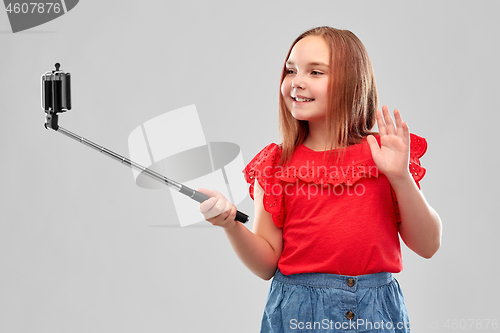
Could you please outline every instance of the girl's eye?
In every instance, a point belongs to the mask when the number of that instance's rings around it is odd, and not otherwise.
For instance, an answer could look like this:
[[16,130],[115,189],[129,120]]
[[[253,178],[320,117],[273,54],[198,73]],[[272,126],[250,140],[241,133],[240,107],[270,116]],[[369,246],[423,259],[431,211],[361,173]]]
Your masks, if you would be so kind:
[[287,75],[289,74],[293,74],[296,72],[292,69],[286,69],[286,73]]
[[317,71],[312,71],[311,74],[316,75],[320,75],[324,74],[324,73]]

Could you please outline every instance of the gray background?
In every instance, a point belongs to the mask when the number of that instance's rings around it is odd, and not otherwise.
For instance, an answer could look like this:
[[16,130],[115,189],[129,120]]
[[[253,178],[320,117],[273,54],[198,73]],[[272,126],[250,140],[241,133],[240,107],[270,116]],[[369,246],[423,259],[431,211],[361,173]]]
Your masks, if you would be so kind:
[[[171,197],[166,190],[145,190],[135,185],[130,170],[84,146],[43,127],[44,114],[40,107],[40,75],[60,62],[63,70],[72,73],[73,111],[60,117],[62,126],[126,156],[128,133],[145,121],[170,110],[196,103],[207,140],[232,142],[240,145],[246,163],[267,144],[278,141],[277,106],[280,70],[290,43],[303,31],[322,24],[351,30],[365,43],[374,65],[382,105],[400,109],[412,132],[428,139],[429,148],[421,163],[428,171],[421,184],[428,201],[440,214],[444,229],[442,248],[430,261],[419,257],[403,246],[405,270],[397,275],[404,292],[414,332],[485,331],[486,319],[499,319],[498,208],[498,120],[500,1],[309,1],[185,2],[81,0],[71,12],[47,24],[12,35],[5,11],[0,10],[0,109],[2,113],[0,181],[0,332],[257,332],[270,283],[253,275],[239,262],[220,228],[178,228]],[[253,202],[249,197],[237,208],[253,216]],[[452,329],[452,320],[467,320],[467,329]]]

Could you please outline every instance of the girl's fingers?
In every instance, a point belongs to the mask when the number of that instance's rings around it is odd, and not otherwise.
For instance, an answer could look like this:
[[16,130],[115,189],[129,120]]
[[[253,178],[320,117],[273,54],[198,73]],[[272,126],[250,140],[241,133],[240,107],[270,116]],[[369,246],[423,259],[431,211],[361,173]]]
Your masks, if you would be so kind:
[[403,122],[403,126],[402,124],[403,130],[403,141],[408,147],[410,144],[410,133],[409,128],[406,122]]
[[236,211],[236,207],[233,205],[229,203],[229,204],[226,208],[222,209],[224,211],[223,212],[211,218],[207,218],[207,221],[213,224],[214,225],[223,227],[227,226],[231,223],[235,223]]
[[212,197],[205,201],[201,203],[200,202],[199,208],[200,212],[204,213],[207,212],[214,207],[217,202],[217,198]]
[[[200,205],[200,211],[204,216],[207,220],[218,216],[230,210],[232,206],[227,200],[221,199],[217,199],[212,197],[201,204]],[[206,209],[205,203],[210,202],[213,200],[217,200],[214,205],[207,210]]]
[[380,148],[377,141],[373,135],[369,135],[367,138],[367,141],[371,151],[372,155],[373,158],[377,152],[380,151]]
[[228,200],[224,199],[219,199],[216,205],[215,205],[217,210],[219,213],[220,214],[225,212],[231,209],[232,205]]
[[377,126],[378,126],[380,136],[383,136],[387,134],[386,127],[382,114],[380,110],[377,110],[376,113]]
[[221,193],[215,190],[210,190],[199,188],[198,191],[202,193],[210,196],[210,198],[199,204],[199,210],[204,216],[207,220],[220,215],[225,212],[231,209],[232,205]]
[[223,198],[225,198],[221,193],[217,191],[212,189],[198,188],[197,191],[206,195],[210,197]]
[[383,114],[384,120],[386,124],[386,130],[387,134],[394,135],[396,134],[396,129],[393,121],[390,115],[390,113],[388,108],[385,104],[383,107]]
[[388,108],[385,104],[380,112],[380,110],[377,110],[376,115],[377,123],[379,130],[380,135],[382,136],[387,134],[392,135],[396,135],[404,140],[406,137],[409,141],[409,131],[406,126],[406,131],[403,125],[404,123],[402,119],[400,111],[397,109],[394,110],[394,115],[395,123],[392,119]]
[[401,138],[402,139],[404,144],[408,146],[410,142],[409,136],[410,138],[409,128],[406,122],[403,122],[402,117],[400,112],[397,108],[394,112],[397,128],[397,136]]
[[403,132],[403,123],[401,115],[399,110],[395,108],[394,112],[394,116],[396,123],[397,129],[397,134],[399,137],[403,137],[404,133]]

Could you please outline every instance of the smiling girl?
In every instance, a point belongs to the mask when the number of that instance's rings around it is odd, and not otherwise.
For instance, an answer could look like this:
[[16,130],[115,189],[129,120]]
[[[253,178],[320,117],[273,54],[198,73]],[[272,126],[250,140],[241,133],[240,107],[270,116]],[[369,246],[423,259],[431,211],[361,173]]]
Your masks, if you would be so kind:
[[[223,228],[238,257],[255,275],[267,280],[273,278],[263,316],[261,332],[294,332],[298,330],[344,332],[409,332],[409,320],[401,289],[393,274],[403,270],[399,236],[412,251],[425,258],[431,258],[441,246],[441,222],[437,213],[429,206],[420,190],[419,182],[426,173],[419,160],[428,147],[425,139],[410,133],[398,110],[394,111],[395,124],[386,105],[379,111],[376,84],[370,60],[364,46],[352,32],[328,27],[319,27],[303,33],[293,42],[286,58],[281,77],[280,111],[280,145],[271,143],[255,156],[244,170],[255,205],[253,232],[234,220],[237,208],[216,190],[198,189],[212,198],[199,205],[206,221]],[[377,122],[379,133],[371,132]]]

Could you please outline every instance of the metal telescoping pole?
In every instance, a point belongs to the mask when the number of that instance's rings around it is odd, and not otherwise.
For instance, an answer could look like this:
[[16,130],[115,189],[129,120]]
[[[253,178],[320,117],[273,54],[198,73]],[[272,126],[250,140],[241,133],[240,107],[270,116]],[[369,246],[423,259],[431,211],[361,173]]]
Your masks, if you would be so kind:
[[[98,151],[138,171],[142,172],[148,176],[168,186],[173,188],[179,192],[201,203],[210,198],[209,196],[192,189],[184,185],[174,181],[156,172],[133,161],[99,145],[93,142],[75,134],[70,131],[58,126],[57,131]],[[236,220],[245,223],[249,221],[249,216],[237,210]]]
[[177,190],[177,191],[181,191],[183,185],[171,180],[164,176],[129,159],[118,154],[95,143],[82,137],[75,134],[70,131],[63,128],[59,126],[57,131],[98,151],[132,168],[136,170],[144,173],[150,177],[167,185]]

